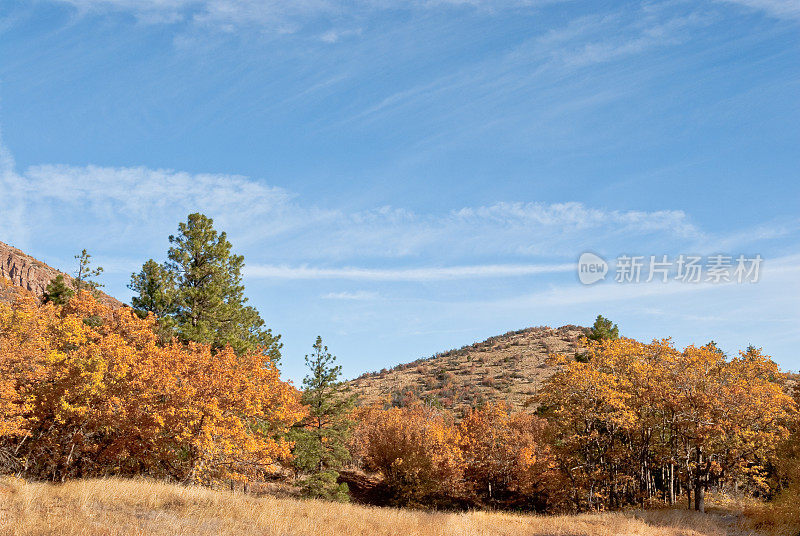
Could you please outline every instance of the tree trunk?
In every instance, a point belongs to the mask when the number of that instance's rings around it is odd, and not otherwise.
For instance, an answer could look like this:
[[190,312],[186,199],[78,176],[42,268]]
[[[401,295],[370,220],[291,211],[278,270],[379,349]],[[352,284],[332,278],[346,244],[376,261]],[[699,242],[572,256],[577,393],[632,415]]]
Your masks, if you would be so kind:
[[695,485],[695,510],[704,513],[704,486],[702,480],[698,475]]
[[704,513],[704,473],[706,472],[701,470],[702,458],[702,449],[698,447],[696,452],[696,457],[697,467],[695,477],[695,510]]
[[674,463],[670,463],[668,474],[669,484],[668,492],[669,496],[668,500],[670,505],[673,505],[675,502],[675,493],[674,470]]

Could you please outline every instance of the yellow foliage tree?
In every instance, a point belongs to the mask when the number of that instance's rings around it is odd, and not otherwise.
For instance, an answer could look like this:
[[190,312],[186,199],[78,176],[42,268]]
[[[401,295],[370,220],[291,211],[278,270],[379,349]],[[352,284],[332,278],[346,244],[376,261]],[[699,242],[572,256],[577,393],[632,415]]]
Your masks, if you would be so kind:
[[587,341],[586,359],[578,362],[558,357],[562,367],[543,388],[539,400],[548,415],[564,473],[573,485],[575,508],[604,508],[655,500],[675,501],[676,485],[682,482],[688,498],[695,494],[695,509],[703,511],[705,490],[713,483],[733,482],[745,484],[754,492],[767,491],[767,469],[775,460],[777,446],[789,435],[787,426],[794,404],[786,389],[785,377],[771,360],[752,348],[729,360],[712,344],[678,351],[668,339],[647,344],[624,338],[594,342]]
[[557,476],[556,464],[544,437],[546,421],[533,415],[521,413],[511,413],[504,403],[495,403],[469,410],[458,426],[463,457],[465,486],[479,505],[486,505],[544,510],[554,503],[559,495],[556,489]]
[[145,474],[185,481],[205,482],[222,478],[243,478],[256,475],[278,460],[290,457],[290,444],[282,438],[284,431],[304,415],[297,390],[280,379],[276,366],[258,350],[238,356],[230,348],[214,351],[207,345],[159,344],[154,316],[141,319],[128,308],[112,309],[99,303],[85,290],[62,307],[38,303],[32,296],[21,294],[12,305],[0,304],[0,370],[3,374],[0,383],[0,448],[5,464],[24,475],[60,480],[73,476],[120,474]]
[[384,409],[370,408],[360,410],[356,416],[358,424],[351,439],[355,455],[367,470],[377,471],[382,474],[396,504],[415,506],[446,504],[452,503],[460,497],[462,490],[463,458],[459,447],[460,439],[458,430],[447,416],[421,404],[409,407]]

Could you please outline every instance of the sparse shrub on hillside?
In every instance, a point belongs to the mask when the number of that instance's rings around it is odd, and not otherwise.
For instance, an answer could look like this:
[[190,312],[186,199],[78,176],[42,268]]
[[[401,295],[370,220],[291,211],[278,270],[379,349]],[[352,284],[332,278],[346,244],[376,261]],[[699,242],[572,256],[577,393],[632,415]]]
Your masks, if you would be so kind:
[[424,378],[424,385],[427,390],[432,390],[438,387],[440,383],[436,378],[431,376],[428,376]]
[[419,402],[422,398],[422,393],[419,386],[412,386],[399,389],[396,389],[391,392],[391,399],[390,403],[391,407],[397,407],[401,408],[413,405]]

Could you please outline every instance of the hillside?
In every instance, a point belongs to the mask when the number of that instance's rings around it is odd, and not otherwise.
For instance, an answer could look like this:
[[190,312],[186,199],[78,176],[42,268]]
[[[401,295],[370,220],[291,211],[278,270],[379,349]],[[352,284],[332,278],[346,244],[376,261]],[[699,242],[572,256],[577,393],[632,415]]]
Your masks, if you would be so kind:
[[358,394],[361,405],[378,404],[403,405],[416,397],[440,404],[444,407],[460,409],[485,401],[504,401],[516,409],[525,406],[543,382],[557,370],[547,362],[548,356],[554,353],[574,354],[579,351],[579,339],[588,333],[588,328],[570,325],[557,328],[534,327],[508,333],[453,350],[377,372],[367,373],[349,382],[354,393]]
[[[67,282],[71,282],[73,277],[40,261],[16,248],[0,241],[0,276],[11,282],[14,286],[20,287],[38,296],[42,295],[50,281],[60,274],[64,275]],[[99,302],[114,308],[122,307],[124,303],[102,292],[99,295]],[[0,287],[0,300],[5,301],[13,299],[12,294]]]
[[260,497],[233,492],[139,480],[104,479],[70,481],[64,484],[26,483],[20,480],[8,479],[0,482],[0,533],[10,536],[125,536],[210,535],[263,536],[374,535],[459,536],[463,535],[506,536],[578,535],[589,536],[635,535],[644,536],[727,536],[757,534],[745,528],[748,520],[735,513],[722,510],[715,514],[702,514],[681,509],[648,510],[566,516],[532,516],[474,511],[463,513],[429,512],[270,497]]

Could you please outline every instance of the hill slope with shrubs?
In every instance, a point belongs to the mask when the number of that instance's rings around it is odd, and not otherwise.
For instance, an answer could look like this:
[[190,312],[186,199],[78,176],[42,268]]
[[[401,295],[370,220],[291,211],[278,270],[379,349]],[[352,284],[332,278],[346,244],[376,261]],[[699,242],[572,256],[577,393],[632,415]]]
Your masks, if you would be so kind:
[[534,327],[510,332],[462,347],[377,372],[366,373],[349,382],[352,391],[358,395],[361,405],[405,406],[416,400],[422,400],[441,408],[462,410],[487,402],[502,402],[512,408],[520,409],[529,405],[540,386],[559,369],[547,359],[552,354],[573,355],[581,353],[580,340],[589,333],[589,328],[567,325],[558,328]]

